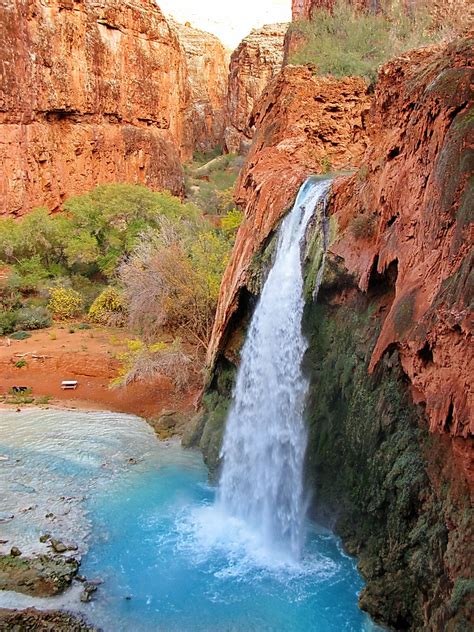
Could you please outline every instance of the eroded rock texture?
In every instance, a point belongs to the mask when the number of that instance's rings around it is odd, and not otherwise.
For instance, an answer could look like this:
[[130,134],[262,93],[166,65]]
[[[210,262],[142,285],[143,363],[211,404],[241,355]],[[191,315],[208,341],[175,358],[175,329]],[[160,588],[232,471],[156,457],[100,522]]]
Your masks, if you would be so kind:
[[229,322],[238,305],[238,293],[244,285],[253,256],[259,251],[294,198],[297,190],[305,178],[313,172],[320,173],[333,169],[345,169],[359,165],[368,144],[363,120],[369,111],[371,98],[367,93],[367,84],[360,78],[335,79],[330,77],[314,77],[307,68],[288,66],[267,86],[249,121],[256,127],[256,135],[236,189],[236,199],[245,213],[245,219],[239,231],[231,259],[223,280],[209,357],[211,364],[222,345]]
[[[309,437],[306,464],[307,481],[313,495],[312,515],[340,533],[348,550],[357,557],[366,585],[359,598],[361,606],[380,623],[398,630],[458,631],[472,628],[472,494],[474,486],[472,427],[472,377],[474,373],[472,335],[472,74],[472,39],[464,38],[453,43],[408,54],[383,66],[370,112],[362,84],[338,82],[346,104],[353,100],[357,121],[352,134],[361,143],[358,156],[335,152],[334,165],[359,162],[358,173],[337,179],[329,205],[331,241],[317,301],[312,298],[322,259],[321,227],[315,223],[307,234],[304,261],[306,307],[303,327],[310,343],[304,366],[311,384],[307,410]],[[289,67],[270,86],[256,114],[257,134],[237,189],[237,198],[246,213],[222,287],[210,358],[214,370],[191,441],[200,445],[210,466],[218,469],[220,444],[245,331],[271,260],[277,223],[293,201],[299,185],[308,174],[321,171],[321,148],[328,152],[328,134],[310,130],[329,121],[322,115],[321,84],[311,98],[312,75]],[[347,129],[342,117],[333,132],[342,140],[341,131]],[[284,84],[269,98],[284,76]],[[327,116],[336,115],[329,106]]]
[[472,344],[472,226],[473,194],[471,177],[473,164],[472,94],[472,39],[465,44],[438,50],[424,50],[387,64],[381,73],[370,128],[370,147],[360,172],[337,188],[334,209],[341,234],[333,248],[334,254],[343,257],[346,268],[357,277],[362,292],[377,284],[392,284],[394,293],[371,359],[370,370],[374,369],[387,349],[398,346],[403,367],[411,382],[414,401],[425,404],[431,431],[466,437],[474,432],[474,396],[471,383],[474,372],[474,354]]
[[231,56],[227,103],[226,126],[224,136],[224,149],[230,153],[244,153],[248,150],[253,134],[253,129],[249,119],[255,103],[265,88],[268,82],[281,68],[283,60],[283,52],[284,40],[288,24],[274,24],[265,26],[257,30],[253,30],[249,36],[245,38]]
[[228,78],[230,55],[216,36],[189,26],[173,22],[172,26],[176,31],[186,54],[187,67],[191,90],[191,96],[188,117],[188,124],[191,128],[193,149],[201,151],[210,151],[222,142],[225,124],[225,113],[228,85]]
[[117,181],[140,182],[154,188],[166,188],[179,195],[183,187],[183,173],[179,160],[191,156],[192,144],[185,122],[190,95],[183,49],[157,5],[150,0],[47,0],[4,0],[0,19],[1,81],[0,106],[1,213],[21,214],[40,204],[56,210],[65,197],[91,188],[98,183]]

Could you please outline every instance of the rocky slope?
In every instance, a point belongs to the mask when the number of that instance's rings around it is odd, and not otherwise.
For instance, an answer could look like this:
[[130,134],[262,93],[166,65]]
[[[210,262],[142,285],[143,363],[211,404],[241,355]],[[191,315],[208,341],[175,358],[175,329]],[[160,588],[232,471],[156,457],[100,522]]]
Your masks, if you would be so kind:
[[271,78],[280,70],[283,60],[283,46],[288,24],[272,24],[252,31],[250,35],[243,40],[231,56],[226,112],[226,125],[224,135],[224,149],[230,153],[245,153],[248,149],[252,138],[253,132],[249,118],[255,103]]
[[[322,257],[321,230],[316,225],[306,238],[305,269],[307,301],[304,327],[311,344],[304,364],[311,383],[307,414],[310,432],[306,469],[308,483],[314,492],[313,515],[339,532],[350,552],[357,556],[366,584],[359,602],[379,622],[399,630],[469,630],[470,623],[472,528],[472,432],[473,406],[471,377],[474,372],[472,335],[472,181],[472,40],[464,39],[447,46],[411,53],[389,63],[381,71],[370,115],[362,86],[339,84],[357,116],[352,134],[358,140],[360,153],[335,156],[334,166],[359,162],[357,174],[336,180],[329,206],[331,238],[324,275],[317,302],[311,298]],[[238,186],[237,197],[246,214],[223,285],[210,357],[213,370],[202,413],[188,442],[200,443],[210,467],[217,467],[220,442],[243,335],[272,255],[274,231],[304,177],[321,169],[321,158],[331,145],[324,118],[340,112],[341,97],[321,114],[320,90],[310,98],[311,74],[301,69],[286,68],[279,91],[270,99],[271,86],[255,117],[258,132]],[[347,117],[344,135],[337,142],[347,143],[351,119]],[[315,157],[306,151],[311,141]]]
[[0,100],[0,158],[3,166],[0,190],[0,213],[21,214],[38,205],[45,205],[51,210],[58,208],[64,197],[92,188],[95,184],[113,181],[141,182],[155,188],[167,188],[179,195],[183,186],[183,176],[180,160],[191,156],[192,144],[185,122],[190,95],[183,49],[156,4],[150,0],[105,1],[87,0],[4,0],[0,19],[0,41],[2,74]]
[[187,67],[191,90],[191,96],[188,114],[188,124],[191,129],[192,145],[195,150],[206,152],[213,149],[222,142],[225,123],[225,113],[228,84],[228,73],[230,54],[216,36],[194,28],[189,25],[172,22],[172,27],[176,32],[186,54]]

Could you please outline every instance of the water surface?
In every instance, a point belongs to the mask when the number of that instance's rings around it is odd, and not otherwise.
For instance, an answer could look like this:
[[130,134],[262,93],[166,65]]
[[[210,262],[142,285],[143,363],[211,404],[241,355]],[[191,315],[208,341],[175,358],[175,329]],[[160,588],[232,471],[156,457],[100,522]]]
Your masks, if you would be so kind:
[[[151,429],[138,418],[121,414],[30,410],[19,413],[0,411],[0,456],[0,492],[2,537],[30,552],[44,550],[38,539],[43,532],[77,543],[83,555],[81,572],[91,578],[104,579],[93,603],[81,605],[76,592],[65,598],[70,609],[81,611],[94,623],[108,631],[218,632],[306,632],[312,630],[320,632],[358,631],[375,629],[357,606],[357,594],[363,584],[352,560],[342,553],[337,538],[311,524],[300,562],[277,554],[243,523],[220,513],[214,503],[215,489],[207,484],[207,473],[199,453],[183,450],[175,443],[158,443]],[[0,606],[33,603],[10,594],[0,594]]]

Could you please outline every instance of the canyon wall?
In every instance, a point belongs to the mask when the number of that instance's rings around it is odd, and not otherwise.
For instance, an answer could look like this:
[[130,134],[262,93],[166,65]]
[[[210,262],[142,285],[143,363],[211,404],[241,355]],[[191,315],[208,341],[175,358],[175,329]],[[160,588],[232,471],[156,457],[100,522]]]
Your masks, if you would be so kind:
[[367,147],[367,137],[364,122],[369,110],[371,99],[364,80],[357,78],[340,79],[313,76],[308,68],[287,66],[269,83],[249,120],[256,130],[254,140],[236,187],[236,200],[246,215],[240,228],[230,262],[224,276],[209,354],[209,364],[213,363],[227,333],[230,320],[238,308],[239,292],[245,285],[252,259],[261,248],[290,204],[305,177],[314,172],[320,173],[334,169],[349,169],[358,165]]
[[19,215],[41,204],[55,211],[66,196],[88,190],[98,183],[119,181],[140,182],[154,188],[166,188],[177,194],[183,191],[183,174],[180,162],[192,154],[192,139],[185,123],[190,99],[184,52],[175,34],[154,2],[150,0],[47,0],[4,0],[2,6],[0,37],[2,64],[0,103],[0,158],[3,168],[0,189],[0,213]]
[[253,133],[252,124],[248,121],[254,105],[269,81],[280,69],[282,65],[284,40],[288,24],[272,24],[252,31],[250,35],[243,40],[231,56],[229,72],[229,81],[226,110],[226,125],[224,135],[224,149],[230,153],[246,153],[250,145]]
[[194,28],[187,24],[171,23],[177,34],[186,54],[187,68],[191,91],[191,96],[188,117],[188,124],[191,130],[192,142],[194,150],[205,152],[212,150],[222,142],[225,124],[225,114],[228,85],[228,79],[230,55],[216,36]]
[[222,286],[209,360],[213,369],[200,413],[186,442],[200,445],[211,469],[218,470],[220,445],[243,338],[275,248],[275,230],[305,177],[332,167],[360,166],[355,175],[336,178],[329,204],[330,243],[317,302],[312,299],[322,259],[321,226],[313,225],[307,235],[304,257],[306,307],[303,327],[310,343],[304,365],[311,387],[307,410],[309,429],[306,474],[313,496],[312,515],[340,533],[348,550],[359,558],[359,568],[367,583],[358,601],[378,622],[399,630],[469,630],[469,601],[472,591],[469,549],[472,541],[473,423],[472,267],[472,37],[448,44],[408,53],[382,67],[371,107],[363,82],[327,80],[327,99],[321,81],[305,69],[288,67],[269,86],[253,116],[257,128],[253,145],[237,186],[237,201],[246,214]]

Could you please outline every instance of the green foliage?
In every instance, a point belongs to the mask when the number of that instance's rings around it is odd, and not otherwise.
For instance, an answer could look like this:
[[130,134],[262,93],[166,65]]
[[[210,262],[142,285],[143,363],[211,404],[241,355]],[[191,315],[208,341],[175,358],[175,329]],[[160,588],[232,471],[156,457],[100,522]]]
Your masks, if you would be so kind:
[[24,340],[31,337],[31,334],[25,331],[20,330],[15,332],[10,335],[10,338],[17,340]]
[[225,233],[213,228],[205,219],[194,222],[179,222],[172,220],[162,220],[159,231],[149,232],[130,258],[120,269],[120,280],[123,287],[128,308],[130,326],[141,333],[147,341],[153,341],[161,328],[169,329],[173,334],[195,342],[198,346],[206,348],[210,338],[221,279],[229,257],[232,241]]
[[117,184],[100,186],[87,194],[72,198],[65,203],[64,207],[71,224],[71,235],[65,247],[65,254],[69,265],[80,264],[93,264],[107,276],[112,276],[121,258],[129,254],[137,242],[139,235],[149,227],[157,228],[160,217],[177,218],[195,218],[198,212],[191,204],[184,204],[177,198],[166,192],[155,192],[139,185]]
[[221,221],[221,226],[222,230],[229,234],[235,234],[243,221],[244,215],[239,209],[233,209],[228,211]]
[[83,300],[79,293],[71,288],[60,287],[49,287],[50,297],[48,307],[55,318],[61,320],[67,320],[80,314],[83,307]]
[[108,287],[96,298],[89,310],[88,315],[91,321],[99,324],[115,326],[123,325],[125,317],[125,308],[123,296],[120,290],[114,287]]
[[[26,404],[30,404],[34,402],[34,398],[32,395],[32,389],[28,388],[22,392],[16,392],[10,387],[8,394],[8,396],[5,401],[9,404],[19,405]],[[26,366],[26,363],[21,366]]]
[[28,366],[28,364],[26,360],[25,359],[21,359],[21,360],[16,361],[14,366],[17,368],[22,368]]
[[385,10],[377,14],[362,11],[346,0],[338,0],[331,11],[323,7],[314,10],[310,21],[298,21],[292,26],[301,36],[304,42],[303,46],[290,57],[290,64],[315,64],[321,74],[339,77],[350,76],[361,76],[372,82],[376,77],[379,66],[389,59],[400,54],[404,51],[421,46],[438,39],[442,35],[433,29],[432,21],[427,11],[423,9],[413,9],[408,13],[404,11],[401,3],[396,1],[386,3]]
[[12,311],[2,310],[0,313],[0,336],[3,336],[9,334],[14,331],[15,326],[16,322],[16,312]]
[[329,173],[332,169],[331,161],[330,160],[329,156],[325,155],[321,160],[320,163],[321,169],[321,173],[325,174]]
[[32,330],[46,328],[51,326],[51,315],[47,308],[40,306],[26,307],[19,310],[16,315],[15,329]]
[[179,390],[183,389],[188,382],[191,365],[191,359],[183,349],[181,341],[178,337],[171,343],[157,342],[153,344],[147,344],[140,340],[129,340],[127,344],[128,350],[117,355],[122,364],[119,374],[111,383],[111,387],[120,387],[136,381],[149,380],[158,374],[165,375],[172,380],[175,387]]
[[53,216],[49,215],[46,209],[36,209],[18,222],[12,219],[0,220],[0,262],[12,265],[11,284],[23,291],[30,291],[38,288],[45,280],[66,275],[81,274],[91,277],[100,272],[106,276],[113,275],[121,258],[129,254],[137,242],[140,234],[149,227],[157,228],[160,217],[193,219],[199,215],[197,209],[192,204],[184,204],[177,198],[166,192],[155,192],[139,185],[111,184],[100,186],[88,193],[71,198],[64,203],[64,212]]
[[229,154],[213,158],[210,162],[203,164],[194,162],[186,166],[186,184],[187,196],[204,214],[221,215],[234,208],[233,193],[233,188],[242,164],[242,157]]

